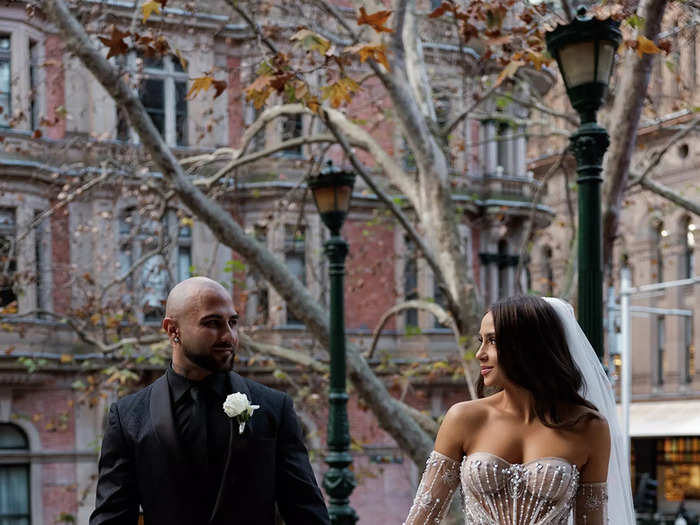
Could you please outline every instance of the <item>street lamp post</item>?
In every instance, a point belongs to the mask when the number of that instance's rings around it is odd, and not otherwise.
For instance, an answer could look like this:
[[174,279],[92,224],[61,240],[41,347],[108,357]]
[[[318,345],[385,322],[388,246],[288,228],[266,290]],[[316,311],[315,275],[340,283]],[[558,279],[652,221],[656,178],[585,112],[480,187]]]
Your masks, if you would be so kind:
[[601,360],[603,353],[603,270],[601,206],[602,160],[609,143],[608,132],[596,123],[596,113],[604,99],[613,67],[615,51],[621,39],[619,23],[611,19],[601,20],[586,16],[586,8],[578,9],[577,17],[569,24],[557,27],[546,35],[547,48],[558,64],[571,103],[580,115],[580,128],[570,137],[572,150],[577,162],[579,235],[578,252],[578,317],[583,330]]
[[349,452],[350,438],[347,410],[345,334],[344,319],[344,287],[345,259],[348,253],[348,243],[339,235],[348,211],[355,178],[355,174],[335,167],[329,161],[317,176],[309,177],[308,185],[312,191],[315,203],[322,220],[331,233],[331,238],[324,243],[325,252],[329,260],[330,292],[330,380],[328,434],[328,453],[326,459],[329,468],[324,477],[323,486],[330,499],[329,512],[332,525],[353,525],[359,518],[349,503],[349,498],[356,484],[353,472],[348,468],[352,463],[352,457]]

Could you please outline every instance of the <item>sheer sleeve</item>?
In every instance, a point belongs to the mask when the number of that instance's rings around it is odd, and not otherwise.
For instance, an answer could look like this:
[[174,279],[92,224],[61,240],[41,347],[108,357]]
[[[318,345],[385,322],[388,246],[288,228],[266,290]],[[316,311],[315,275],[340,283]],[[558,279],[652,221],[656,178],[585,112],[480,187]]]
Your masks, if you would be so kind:
[[460,466],[459,462],[434,450],[429,457],[412,505],[407,518],[403,525],[440,524],[448,508],[454,493],[459,483],[459,472]]
[[576,494],[574,514],[575,518],[575,525],[607,525],[607,504],[608,498],[607,483],[603,482],[597,483],[582,483],[579,487]]

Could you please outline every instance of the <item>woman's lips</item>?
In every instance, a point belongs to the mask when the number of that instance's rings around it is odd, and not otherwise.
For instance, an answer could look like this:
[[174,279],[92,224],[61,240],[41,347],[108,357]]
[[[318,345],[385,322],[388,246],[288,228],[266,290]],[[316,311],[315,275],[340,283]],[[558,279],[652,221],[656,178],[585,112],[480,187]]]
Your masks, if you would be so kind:
[[494,367],[481,367],[481,375],[484,376],[488,374],[493,368]]

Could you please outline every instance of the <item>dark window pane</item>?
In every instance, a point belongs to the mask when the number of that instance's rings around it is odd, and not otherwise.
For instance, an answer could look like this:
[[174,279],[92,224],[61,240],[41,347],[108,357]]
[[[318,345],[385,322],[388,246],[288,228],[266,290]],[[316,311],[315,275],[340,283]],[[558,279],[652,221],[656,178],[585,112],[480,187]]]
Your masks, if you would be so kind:
[[181,281],[191,277],[192,258],[191,253],[191,248],[188,246],[180,246],[178,250],[178,281]]
[[161,79],[145,79],[142,83],[140,90],[140,99],[156,128],[163,136],[165,129],[165,108],[164,81]]
[[[418,286],[417,255],[415,243],[407,237],[405,237],[405,250],[406,258],[404,268],[404,295],[406,301],[418,299]],[[414,309],[405,310],[405,326],[418,327],[418,311]]]
[[16,233],[15,216],[15,208],[0,208],[0,307],[5,307],[17,299],[13,286],[13,279],[16,268],[16,258],[14,245]]
[[2,107],[2,112],[0,115],[0,126],[8,126],[11,112],[10,94],[11,92],[11,81],[10,62],[9,57],[3,57],[0,51],[0,107]]
[[28,449],[28,441],[23,431],[17,426],[9,424],[0,424],[0,449]]
[[[292,115],[283,120],[282,139],[284,141],[303,136],[302,135],[303,130],[302,119],[302,115]],[[291,147],[283,151],[283,155],[294,156],[302,156],[302,145]]]
[[154,69],[163,69],[164,65],[164,61],[162,57],[155,57],[143,56],[143,63],[145,68]]
[[187,102],[186,98],[187,92],[187,86],[185,82],[175,82],[176,106],[176,144],[182,146],[186,146],[188,141],[187,132]]

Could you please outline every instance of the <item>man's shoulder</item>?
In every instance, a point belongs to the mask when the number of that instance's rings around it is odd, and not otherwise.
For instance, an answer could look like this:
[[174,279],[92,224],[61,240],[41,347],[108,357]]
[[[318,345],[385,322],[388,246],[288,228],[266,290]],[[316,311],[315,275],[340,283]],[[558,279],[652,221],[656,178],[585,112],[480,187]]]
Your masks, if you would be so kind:
[[122,417],[127,414],[133,414],[138,413],[147,409],[150,398],[151,392],[156,384],[161,381],[166,381],[165,376],[162,376],[149,385],[137,391],[122,397],[118,399],[115,403],[116,408]]
[[277,405],[281,406],[289,396],[284,392],[270,387],[251,379],[232,372],[232,374],[236,374],[242,381],[244,381],[250,392],[253,398],[264,399]]

